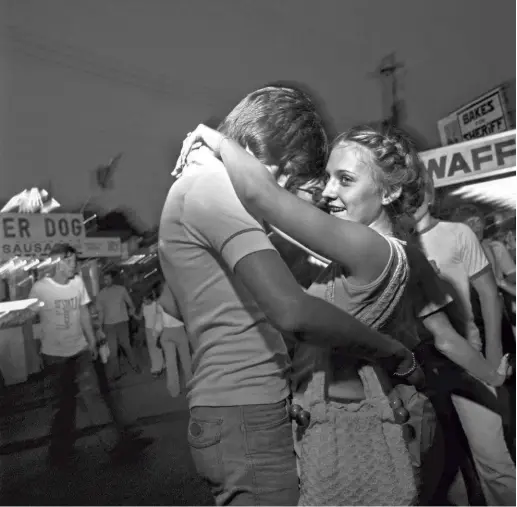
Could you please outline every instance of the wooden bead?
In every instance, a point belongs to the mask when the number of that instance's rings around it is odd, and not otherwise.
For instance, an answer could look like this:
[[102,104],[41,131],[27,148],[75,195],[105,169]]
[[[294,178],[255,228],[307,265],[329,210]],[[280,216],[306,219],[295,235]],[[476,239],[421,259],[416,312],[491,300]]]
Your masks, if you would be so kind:
[[409,420],[410,416],[409,412],[402,406],[400,406],[394,410],[395,421],[399,424],[403,424],[407,422]]
[[402,402],[398,396],[394,396],[396,397],[391,398],[389,402],[391,407],[391,408],[396,409],[402,406]]
[[303,412],[302,407],[299,405],[295,404],[290,406],[290,414],[292,418],[296,418],[296,417]]
[[302,427],[305,428],[309,427],[310,421],[310,413],[304,410],[305,411],[302,411],[297,419],[298,424]]

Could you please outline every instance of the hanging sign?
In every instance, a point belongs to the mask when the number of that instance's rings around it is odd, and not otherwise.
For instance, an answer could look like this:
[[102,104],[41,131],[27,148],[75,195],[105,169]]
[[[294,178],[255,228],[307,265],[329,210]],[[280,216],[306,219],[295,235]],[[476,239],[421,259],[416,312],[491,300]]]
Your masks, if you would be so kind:
[[488,136],[508,130],[507,120],[502,89],[499,88],[488,93],[477,100],[457,111],[457,115],[463,139],[467,141],[478,138]]
[[488,136],[507,131],[514,128],[509,114],[508,101],[507,97],[510,92],[507,84],[496,88],[488,92],[465,105],[453,112],[445,118],[438,121],[438,128],[441,142],[444,146]]
[[86,257],[122,257],[122,247],[120,238],[114,237],[86,237],[82,243],[80,251],[81,256]]
[[498,174],[515,170],[516,160],[516,131],[514,130],[492,136],[479,138],[472,141],[456,144],[420,153],[420,156],[433,179],[436,187],[446,186],[480,178],[485,176]]
[[67,243],[80,250],[85,237],[85,230],[83,224],[83,216],[79,214],[36,214],[0,213],[0,254],[2,258],[9,258],[15,256],[39,256],[48,254],[53,246],[58,243]]

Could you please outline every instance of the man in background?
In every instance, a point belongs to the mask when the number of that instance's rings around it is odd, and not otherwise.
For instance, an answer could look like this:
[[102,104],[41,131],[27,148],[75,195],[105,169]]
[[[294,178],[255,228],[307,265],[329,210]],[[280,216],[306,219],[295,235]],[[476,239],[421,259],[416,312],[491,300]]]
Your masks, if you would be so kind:
[[124,286],[114,283],[116,273],[112,271],[104,275],[104,287],[100,291],[97,297],[97,306],[99,317],[99,323],[105,333],[110,353],[107,365],[107,373],[109,380],[117,380],[122,376],[121,372],[118,351],[120,347],[126,356],[130,365],[135,372],[140,373],[141,369],[137,363],[130,341],[130,336],[129,317],[135,315],[135,308],[127,290]]
[[[475,234],[466,224],[439,220],[431,215],[430,208],[434,202],[434,185],[429,176],[424,203],[414,216],[417,235],[421,248],[441,278],[446,283],[454,300],[449,309],[449,315],[458,332],[463,336],[478,350],[483,349],[480,332],[476,325],[470,297],[471,285],[479,297],[485,329],[486,356],[493,368],[498,368],[502,358],[501,322],[502,316],[502,309],[493,272],[480,243]],[[453,403],[468,441],[484,493],[489,505],[513,505],[516,492],[515,486],[516,470],[505,441],[501,415],[459,394],[452,394]]]
[[[113,449],[118,455],[144,448],[152,440],[136,438],[136,434],[129,431],[122,413],[108,390],[100,384],[93,362],[97,359],[97,346],[88,307],[90,299],[83,280],[76,272],[77,256],[74,248],[66,244],[54,246],[49,256],[56,263],[55,274],[51,277],[45,277],[35,283],[29,297],[39,299],[44,304],[39,313],[42,328],[41,343],[41,353],[46,372],[55,396],[54,414],[51,429],[49,456],[50,464],[62,466],[67,464],[73,453],[77,395],[80,395],[90,418],[94,419],[99,417],[99,393],[115,424],[117,436],[117,443]],[[98,424],[104,421],[91,421]]]

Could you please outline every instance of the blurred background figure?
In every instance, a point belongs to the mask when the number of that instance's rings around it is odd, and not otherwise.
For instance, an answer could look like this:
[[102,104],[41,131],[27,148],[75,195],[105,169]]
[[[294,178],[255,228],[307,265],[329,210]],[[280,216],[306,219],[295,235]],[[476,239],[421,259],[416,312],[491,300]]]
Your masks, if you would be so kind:
[[124,353],[130,365],[135,372],[140,373],[141,369],[137,363],[130,341],[129,317],[135,315],[135,308],[127,289],[123,286],[113,282],[117,274],[113,271],[104,274],[104,287],[100,291],[97,297],[97,306],[99,323],[102,327],[107,339],[110,354],[107,366],[107,372],[109,380],[117,380],[122,376],[118,351],[120,347]]
[[181,368],[182,378],[185,387],[192,377],[192,362],[189,344],[189,340],[187,336],[183,322],[168,314],[159,302],[156,302],[156,317],[153,338],[159,341],[159,345],[162,349],[165,357],[167,377],[167,387],[172,397],[178,397],[181,391],[180,376],[179,366]]
[[153,377],[158,377],[163,371],[165,363],[162,349],[158,345],[158,337],[155,329],[157,318],[157,309],[156,294],[153,289],[151,293],[144,296],[141,311],[136,317],[144,320],[145,328],[145,335],[147,347],[151,364],[150,370]]

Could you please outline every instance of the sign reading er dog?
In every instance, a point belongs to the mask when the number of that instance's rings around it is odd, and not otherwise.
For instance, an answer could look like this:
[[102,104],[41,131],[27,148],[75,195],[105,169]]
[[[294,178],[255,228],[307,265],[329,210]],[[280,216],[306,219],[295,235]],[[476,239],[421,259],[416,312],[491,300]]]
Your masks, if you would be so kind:
[[68,243],[80,250],[85,237],[85,230],[83,224],[83,218],[81,214],[30,214],[6,213],[0,215],[0,254],[3,259],[15,256],[39,256],[48,254],[54,244],[61,243]]

